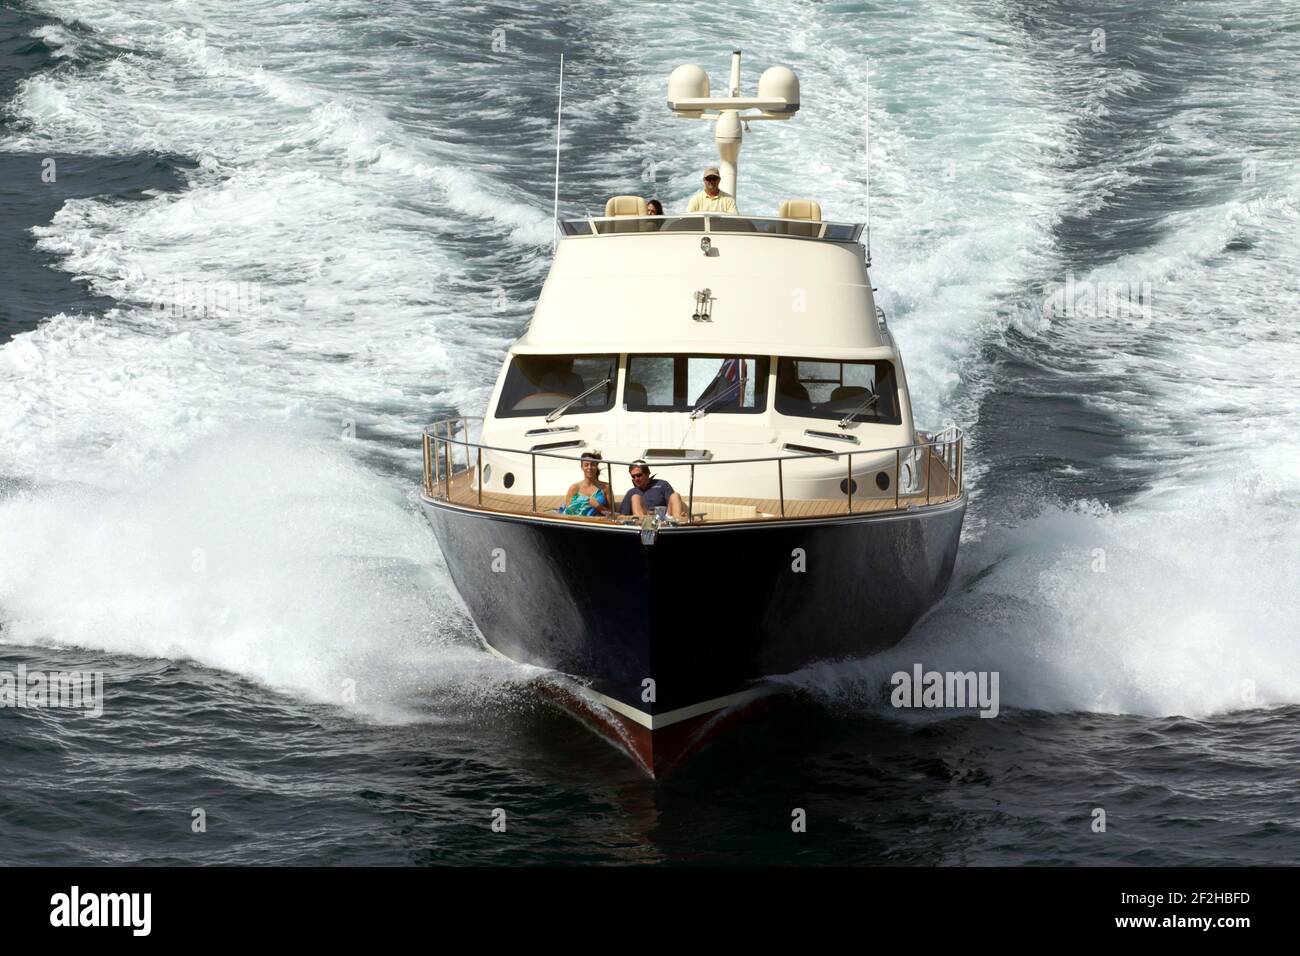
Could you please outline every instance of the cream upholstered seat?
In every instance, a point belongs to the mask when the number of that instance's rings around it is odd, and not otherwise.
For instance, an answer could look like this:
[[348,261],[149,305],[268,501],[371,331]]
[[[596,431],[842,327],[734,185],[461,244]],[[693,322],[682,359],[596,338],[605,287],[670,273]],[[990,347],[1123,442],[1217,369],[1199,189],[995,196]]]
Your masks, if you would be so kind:
[[[624,195],[612,197],[606,201],[605,217],[639,217],[647,215],[647,203],[645,199],[639,196]],[[604,223],[601,231],[614,232],[635,232],[642,231],[643,222],[639,221]]]
[[817,222],[823,221],[820,204],[815,201],[806,199],[790,199],[782,202],[778,214],[779,218],[807,220]]
[[781,231],[788,235],[815,237],[820,233],[821,226],[814,224],[821,223],[821,206],[816,201],[805,199],[792,199],[781,202],[778,218],[804,220],[808,223],[783,223]]
[[624,407],[629,410],[644,410],[648,404],[648,393],[644,384],[635,382],[627,382],[624,387]]
[[628,216],[647,216],[647,202],[643,197],[626,195],[612,197],[608,199],[605,208],[605,217]]

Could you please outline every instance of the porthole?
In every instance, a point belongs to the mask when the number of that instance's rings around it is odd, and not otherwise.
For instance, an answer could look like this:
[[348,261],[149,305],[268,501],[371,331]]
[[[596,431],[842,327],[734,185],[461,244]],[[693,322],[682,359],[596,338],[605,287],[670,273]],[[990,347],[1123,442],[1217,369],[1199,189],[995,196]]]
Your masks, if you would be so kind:
[[877,487],[882,491],[887,490],[890,486],[890,476],[884,471],[877,473],[875,480]]
[[847,495],[852,493],[855,494],[858,490],[857,482],[853,479],[845,478],[840,483],[840,488],[841,492]]
[[490,464],[483,466],[483,481],[484,485],[490,483],[492,471]]
[[513,485],[516,477],[511,473],[507,472],[503,478],[503,484],[506,489],[510,489]]

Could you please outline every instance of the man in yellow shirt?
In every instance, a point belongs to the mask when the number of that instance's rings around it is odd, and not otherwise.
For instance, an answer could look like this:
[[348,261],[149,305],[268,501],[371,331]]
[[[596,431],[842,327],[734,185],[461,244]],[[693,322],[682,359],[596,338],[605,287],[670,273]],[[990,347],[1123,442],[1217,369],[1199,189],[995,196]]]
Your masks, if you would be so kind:
[[691,213],[708,212],[737,214],[738,211],[733,197],[719,189],[720,173],[716,167],[709,167],[704,172],[703,180],[704,188],[692,195],[686,212]]

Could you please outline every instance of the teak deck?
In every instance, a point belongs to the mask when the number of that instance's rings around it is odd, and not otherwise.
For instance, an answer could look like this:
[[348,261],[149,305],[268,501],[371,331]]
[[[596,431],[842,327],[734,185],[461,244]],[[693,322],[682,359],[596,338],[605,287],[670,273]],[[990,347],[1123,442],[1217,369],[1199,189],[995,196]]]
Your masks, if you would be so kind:
[[[850,513],[848,499],[785,499],[783,514],[781,500],[707,495],[696,497],[694,503],[695,523],[732,523],[829,516]],[[451,477],[449,495],[444,481],[439,480],[433,487],[433,497],[448,500],[454,504],[495,512],[513,514],[540,514],[548,517],[591,522],[610,522],[610,517],[581,517],[556,514],[565,502],[560,495],[538,495],[535,509],[533,496],[490,492],[480,495],[473,485],[474,473],[473,468],[463,468]],[[943,503],[959,497],[960,491],[955,480],[938,454],[931,453],[929,480],[931,491],[927,499],[924,483],[918,493],[895,496],[878,493],[871,496],[853,496],[852,513],[886,512]],[[710,503],[752,506],[759,513],[752,517],[711,520],[707,512]],[[619,501],[627,488],[617,488],[614,495]],[[679,489],[685,502],[688,496]]]

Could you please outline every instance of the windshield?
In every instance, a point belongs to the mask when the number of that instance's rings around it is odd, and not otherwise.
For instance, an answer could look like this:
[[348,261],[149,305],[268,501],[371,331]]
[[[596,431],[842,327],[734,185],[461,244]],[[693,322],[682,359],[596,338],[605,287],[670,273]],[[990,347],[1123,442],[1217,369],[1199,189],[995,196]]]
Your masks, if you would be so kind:
[[759,413],[765,410],[769,361],[767,357],[740,356],[632,355],[628,360],[624,405],[629,411],[648,412],[695,412],[711,414]]
[[497,408],[497,417],[518,417],[546,415],[607,379],[609,383],[568,407],[565,416],[604,411],[612,409],[617,370],[617,355],[517,355],[511,360]]
[[[853,422],[901,424],[899,401],[893,366],[889,361],[845,362],[797,358],[779,358],[778,362],[775,407],[779,413],[791,416],[842,420],[853,411]],[[868,403],[873,394],[878,398]]]

